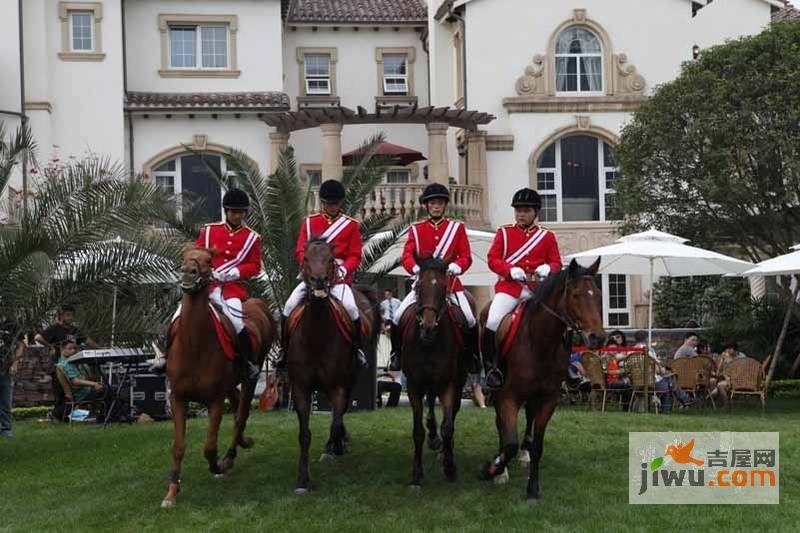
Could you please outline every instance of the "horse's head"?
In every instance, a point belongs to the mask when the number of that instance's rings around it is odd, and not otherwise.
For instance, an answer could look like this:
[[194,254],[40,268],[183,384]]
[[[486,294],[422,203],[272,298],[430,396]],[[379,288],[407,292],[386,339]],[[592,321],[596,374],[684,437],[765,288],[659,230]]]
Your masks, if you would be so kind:
[[307,287],[308,297],[313,301],[327,298],[334,280],[336,264],[333,253],[333,245],[320,238],[312,238],[306,243],[301,271],[302,277]]
[[417,319],[420,332],[420,341],[424,343],[431,343],[435,338],[439,322],[446,310],[447,286],[447,269],[448,261],[430,257],[422,259],[418,258],[416,260],[420,270],[415,288],[417,295]]
[[190,247],[185,251],[181,268],[180,286],[183,292],[190,294],[196,294],[207,288],[210,284],[211,280],[211,262],[215,252],[211,249],[195,247]]
[[566,282],[564,293],[564,308],[562,312],[574,323],[576,329],[580,332],[588,346],[594,349],[600,347],[604,341],[606,336],[603,326],[602,301],[601,292],[594,281],[600,264],[599,257],[590,267],[586,268],[581,266],[573,259],[568,266]]

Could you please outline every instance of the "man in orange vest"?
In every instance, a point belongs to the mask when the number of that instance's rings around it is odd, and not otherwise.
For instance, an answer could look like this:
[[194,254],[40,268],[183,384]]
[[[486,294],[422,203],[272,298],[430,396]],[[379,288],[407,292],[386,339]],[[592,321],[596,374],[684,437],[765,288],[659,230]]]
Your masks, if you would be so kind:
[[503,318],[515,309],[518,304],[531,298],[536,281],[562,269],[561,258],[555,236],[552,232],[535,224],[541,205],[541,198],[537,192],[528,188],[523,188],[514,194],[511,205],[514,209],[516,223],[503,226],[498,229],[488,254],[488,267],[500,277],[495,286],[495,295],[490,306],[483,336],[482,349],[484,363],[487,367],[486,386],[491,389],[496,389],[503,385],[503,376],[498,366],[495,334]]
[[[249,378],[256,378],[261,370],[251,361],[253,357],[251,340],[244,323],[244,317],[242,304],[249,296],[243,281],[258,275],[261,271],[261,237],[243,223],[249,209],[249,199],[246,193],[240,189],[232,188],[227,191],[223,198],[223,207],[225,214],[225,221],[205,225],[194,245],[214,250],[215,254],[212,260],[212,277],[214,281],[210,287],[209,298],[230,320],[237,334],[237,355],[246,367]],[[157,359],[151,370],[158,373],[165,371],[168,349],[168,340],[161,345],[167,345],[165,350],[161,350],[163,355]],[[180,315],[180,306],[172,320]]]
[[[401,261],[403,266],[408,273],[415,276],[420,272],[415,258],[435,257],[442,259],[449,258],[450,262],[447,269],[448,274],[454,277],[450,299],[460,307],[469,328],[466,332],[465,344],[470,356],[478,355],[478,341],[477,322],[464,292],[464,288],[458,276],[466,272],[472,264],[471,250],[464,223],[446,218],[445,214],[450,198],[449,191],[445,186],[438,183],[432,183],[426,187],[420,199],[429,214],[429,219],[413,224],[409,230]],[[403,315],[408,307],[416,302],[416,292],[412,290],[406,296],[394,314],[394,324],[391,329],[392,351],[394,355],[392,369],[400,369],[400,349],[401,345],[399,324]]]
[[[314,237],[322,238],[333,245],[334,258],[337,264],[337,280],[330,292],[340,301],[354,323],[352,343],[357,365],[366,366],[366,358],[363,351],[361,338],[360,315],[351,287],[355,273],[360,266],[362,255],[362,247],[360,222],[342,213],[341,209],[345,196],[345,190],[341,182],[331,179],[322,183],[319,190],[319,195],[322,205],[322,212],[305,217],[298,236],[295,255],[297,263],[302,266],[306,242]],[[291,313],[306,297],[306,284],[302,280],[290,295],[285,304],[282,316],[282,348],[278,366],[284,366],[286,362],[285,356],[288,339],[285,329],[285,322]]]

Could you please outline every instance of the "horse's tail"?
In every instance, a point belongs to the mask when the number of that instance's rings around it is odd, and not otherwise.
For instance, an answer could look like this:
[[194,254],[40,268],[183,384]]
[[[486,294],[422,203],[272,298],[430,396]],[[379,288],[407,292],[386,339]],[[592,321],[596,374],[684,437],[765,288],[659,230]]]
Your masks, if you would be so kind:
[[381,323],[380,304],[377,291],[374,287],[366,285],[357,285],[356,289],[366,297],[372,310],[371,325],[371,335],[368,341],[370,346],[375,346],[379,334],[381,330]]

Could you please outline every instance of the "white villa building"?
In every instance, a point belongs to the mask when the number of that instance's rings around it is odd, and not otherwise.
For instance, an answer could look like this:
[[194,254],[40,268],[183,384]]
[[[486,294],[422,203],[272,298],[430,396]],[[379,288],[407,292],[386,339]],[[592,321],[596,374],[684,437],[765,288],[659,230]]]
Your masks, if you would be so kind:
[[[605,215],[613,202],[616,167],[613,152],[622,126],[656,86],[674,78],[699,50],[740,36],[759,33],[775,19],[796,18],[799,13],[779,0],[300,0],[0,0],[0,118],[11,131],[25,119],[35,134],[42,161],[95,154],[117,160],[134,174],[155,181],[167,191],[198,194],[210,199],[208,218],[220,217],[220,187],[186,144],[218,157],[232,147],[246,151],[266,172],[275,167],[280,149],[292,144],[303,176],[313,182],[342,176],[342,155],[379,130],[389,142],[421,152],[428,160],[389,169],[374,209],[397,208],[412,203],[428,181],[450,183],[456,205],[471,228],[490,230],[513,219],[509,202],[514,190],[531,185],[545,197],[540,221],[556,232],[564,255],[608,243],[614,239],[614,222]],[[645,323],[646,305],[638,280],[614,275],[603,277],[607,326],[634,327]],[[23,180],[18,175],[3,197],[2,215],[12,221],[20,202]]]

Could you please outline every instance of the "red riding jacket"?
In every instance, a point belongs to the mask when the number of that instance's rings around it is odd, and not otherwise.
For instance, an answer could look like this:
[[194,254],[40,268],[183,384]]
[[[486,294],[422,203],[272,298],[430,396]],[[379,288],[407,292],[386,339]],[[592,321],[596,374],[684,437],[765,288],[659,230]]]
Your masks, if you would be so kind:
[[361,264],[362,252],[362,246],[360,228],[360,224],[357,220],[342,214],[332,218],[322,212],[306,217],[300,230],[298,237],[295,256],[298,264],[302,265],[304,257],[304,249],[307,241],[314,237],[323,237],[330,243],[334,244],[334,256],[338,264],[344,267],[348,271],[344,281],[347,285],[352,283],[354,274]]
[[510,274],[511,267],[520,267],[528,274],[533,274],[536,268],[543,264],[549,264],[553,273],[562,269],[561,257],[555,237],[551,231],[535,225],[526,230],[515,224],[508,224],[498,229],[488,254],[488,267],[501,278],[495,285],[495,293],[503,293],[519,298],[523,288],[523,283],[511,279]]
[[[464,274],[472,264],[472,257],[471,250],[464,223],[443,218],[437,223],[429,219],[413,224],[409,230],[402,257],[402,264],[409,274],[413,274],[413,269],[416,264],[415,254],[422,259],[433,255],[443,259],[448,259],[459,266]],[[457,277],[451,290],[455,292],[463,291],[463,286]]]
[[[227,272],[234,268],[239,270],[239,280],[222,283],[222,295],[224,299],[237,298],[243,300],[248,299],[248,293],[242,281],[257,275],[261,270],[261,238],[257,233],[244,226],[234,229],[224,222],[219,222],[206,225],[195,242],[196,246],[213,249],[215,254],[212,260],[212,268],[220,273]],[[220,284],[216,281],[211,284],[211,291]]]

